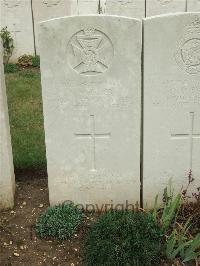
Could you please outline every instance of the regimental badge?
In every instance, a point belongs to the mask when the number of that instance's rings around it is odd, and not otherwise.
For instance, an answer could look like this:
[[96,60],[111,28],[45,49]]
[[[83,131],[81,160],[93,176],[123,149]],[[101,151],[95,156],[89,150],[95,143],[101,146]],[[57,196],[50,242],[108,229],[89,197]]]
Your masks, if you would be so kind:
[[95,75],[100,74],[106,71],[110,66],[112,61],[113,55],[113,46],[110,39],[102,32],[93,28],[89,28],[82,30],[77,33],[73,35],[68,45],[68,50],[69,64],[74,70],[80,74],[87,75]]
[[176,61],[180,67],[188,73],[191,74],[196,74],[200,72],[200,18],[196,16],[196,18],[192,23],[187,26],[186,27],[185,33],[183,37],[179,43],[176,51],[175,56]]

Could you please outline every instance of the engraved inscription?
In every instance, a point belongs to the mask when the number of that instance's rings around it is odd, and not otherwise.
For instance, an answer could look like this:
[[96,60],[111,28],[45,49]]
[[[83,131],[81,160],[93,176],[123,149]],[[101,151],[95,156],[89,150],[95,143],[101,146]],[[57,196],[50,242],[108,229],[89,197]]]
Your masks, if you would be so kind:
[[9,8],[11,8],[16,7],[20,5],[20,1],[22,0],[4,0],[4,5]]
[[111,64],[113,56],[113,46],[110,39],[102,32],[93,28],[89,28],[80,31],[72,36],[72,37],[68,44],[68,53],[69,63],[72,68],[78,73],[84,75],[97,75],[107,71]]
[[[123,173],[111,172],[107,169],[101,168],[103,169],[98,169],[98,171],[92,171],[88,172],[86,177],[84,174],[77,175],[79,176],[73,175],[74,176],[67,175],[67,177],[63,178],[62,183],[66,184],[70,184],[71,183],[76,184],[76,185],[80,191],[83,191],[91,189],[96,188],[104,190],[111,189],[115,186],[121,186],[122,182],[127,185],[133,184],[134,182],[133,177],[127,174],[126,179],[124,177],[122,180]],[[63,167],[63,172],[65,173],[67,172]],[[65,164],[66,166],[66,161]]]
[[166,5],[174,1],[172,0],[156,0],[162,5]]
[[183,105],[196,104],[200,105],[200,83],[196,83],[196,82],[192,84],[188,84],[188,82],[186,81],[181,81],[168,81],[168,84],[166,84],[166,88],[168,92],[167,99],[168,102],[172,104],[172,107],[174,104]]
[[193,23],[186,28],[186,32],[184,38],[183,38],[178,46],[175,56],[176,61],[180,67],[188,73],[191,74],[196,74],[200,72],[200,20],[196,19]]
[[[132,4],[133,2],[133,0],[118,0],[118,3],[122,5]],[[114,0],[113,2],[115,2]]]
[[48,7],[50,7],[58,5],[61,1],[62,0],[43,0],[43,4],[44,4]]

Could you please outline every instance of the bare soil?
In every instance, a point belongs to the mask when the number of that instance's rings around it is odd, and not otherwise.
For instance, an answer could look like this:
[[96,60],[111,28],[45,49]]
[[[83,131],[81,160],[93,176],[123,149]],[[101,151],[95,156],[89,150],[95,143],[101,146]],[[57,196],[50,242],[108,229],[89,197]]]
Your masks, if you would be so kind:
[[[71,240],[63,241],[58,241],[54,239],[41,239],[35,234],[34,225],[39,214],[45,210],[49,205],[46,172],[42,170],[36,172],[32,170],[18,170],[16,174],[17,176],[15,205],[13,209],[0,212],[0,266],[17,265],[23,266],[52,265],[82,265],[82,241],[84,233],[84,225],[79,231]],[[85,229],[87,226],[87,222],[85,222]]]
[[[24,170],[16,170],[16,174],[17,180],[16,184],[15,205],[13,209],[0,212],[0,266],[32,266],[45,265],[49,266],[53,265],[68,266],[83,265],[83,244],[86,233],[92,221],[96,219],[98,215],[86,214],[84,224],[70,240],[63,241],[59,241],[52,238],[42,239],[36,235],[34,228],[37,217],[49,206],[48,195],[47,177],[46,170],[40,170],[26,169]],[[200,205],[198,200],[194,203],[190,203],[183,205],[180,211],[177,222],[180,223],[185,222],[190,217],[194,215],[193,220],[193,228],[190,229],[193,236],[198,233],[200,229]],[[172,263],[161,262],[162,266],[174,265],[179,266],[183,265],[178,259]],[[200,265],[200,262],[193,263],[187,265]]]

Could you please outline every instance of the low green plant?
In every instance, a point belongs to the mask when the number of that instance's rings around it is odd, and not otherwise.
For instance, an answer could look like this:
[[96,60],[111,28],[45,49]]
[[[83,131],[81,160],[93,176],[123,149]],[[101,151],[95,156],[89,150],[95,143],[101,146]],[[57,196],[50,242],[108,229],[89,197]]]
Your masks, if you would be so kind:
[[120,211],[111,211],[100,216],[99,218],[91,227],[86,238],[85,245],[85,261],[87,265],[158,265],[161,251],[162,244],[161,246],[162,233],[158,225],[155,224],[152,214],[140,212]]
[[185,225],[178,231],[177,229],[173,229],[172,233],[167,237],[166,244],[166,257],[171,260],[174,260],[177,256],[181,257],[183,263],[195,260],[200,256],[200,234],[197,234],[195,238],[192,238],[188,233],[189,230],[191,225],[190,224],[191,219],[189,219]]
[[19,66],[15,64],[10,63],[6,63],[5,65],[4,63],[4,72],[7,73],[14,73],[20,70]]
[[49,207],[45,212],[40,215],[35,226],[36,230],[37,233],[42,237],[52,236],[57,238],[61,240],[64,240],[70,238],[76,231],[78,227],[81,223],[82,221],[83,215],[82,211],[73,205],[72,203],[68,204],[63,203],[52,207]]
[[36,56],[33,56],[32,59],[32,66],[35,67],[40,67],[40,58],[37,54]]
[[158,203],[157,205],[158,198],[158,194],[155,199],[153,214],[154,220],[157,223],[159,223],[164,234],[167,230],[168,230],[172,223],[176,219],[178,212],[178,211],[181,206],[182,202],[182,194],[181,192],[174,196],[174,193],[172,189],[171,179],[170,179],[168,187],[167,186],[164,190],[163,200],[164,204],[162,207],[162,213],[161,217],[159,217],[158,212]]
[[3,59],[6,64],[8,63],[10,58],[12,55],[14,47],[14,41],[12,37],[10,32],[9,32],[7,27],[5,27],[1,29],[0,34],[3,44],[4,51],[4,55]]

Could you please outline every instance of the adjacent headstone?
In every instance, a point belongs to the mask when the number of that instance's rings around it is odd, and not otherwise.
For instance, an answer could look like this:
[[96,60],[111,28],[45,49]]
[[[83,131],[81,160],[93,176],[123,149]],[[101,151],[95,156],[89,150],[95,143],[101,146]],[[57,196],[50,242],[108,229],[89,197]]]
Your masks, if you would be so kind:
[[7,26],[8,30],[10,31],[12,36],[14,40],[14,47],[13,54],[9,62],[16,62],[19,56],[24,54],[28,54],[35,55],[34,45],[33,26],[32,17],[31,4],[31,0],[1,0],[0,5],[1,13],[0,20],[0,24],[1,28]]
[[107,0],[106,3],[106,14],[115,15],[125,16],[129,17],[138,18],[144,18],[145,16],[145,0]]
[[38,35],[39,24],[42,20],[43,21],[59,17],[70,15],[77,13],[77,0],[35,0],[32,2],[33,8],[34,27],[35,35],[36,50],[37,54],[39,54]]
[[118,204],[133,203],[139,200],[140,184],[140,108],[141,102],[140,98],[141,92],[141,21],[127,18],[112,16],[100,16],[78,16],[62,18],[41,23],[40,40],[42,83],[44,111],[49,183],[50,203],[54,204],[68,200],[83,204],[96,204],[100,208],[105,204]]
[[182,186],[186,187],[188,180],[191,176],[195,179],[190,189],[194,191],[199,186],[200,182],[200,90],[200,13],[184,13],[182,14],[161,16],[156,18],[149,18],[144,21],[144,201],[151,205],[155,196],[159,191],[160,195],[171,177],[176,192],[181,190]]
[[78,0],[78,15],[96,14],[100,14],[100,5],[99,0]]
[[200,12],[200,0],[187,0],[187,11],[190,12]]
[[169,13],[181,12],[185,12],[187,8],[187,0],[146,0],[146,15],[147,17],[157,15]]
[[0,98],[0,152],[0,209],[4,209],[13,207],[14,203],[14,195],[15,185],[14,174],[11,143],[10,133],[9,122],[7,102],[5,82],[4,76],[3,65],[3,54],[1,42],[0,43]]

